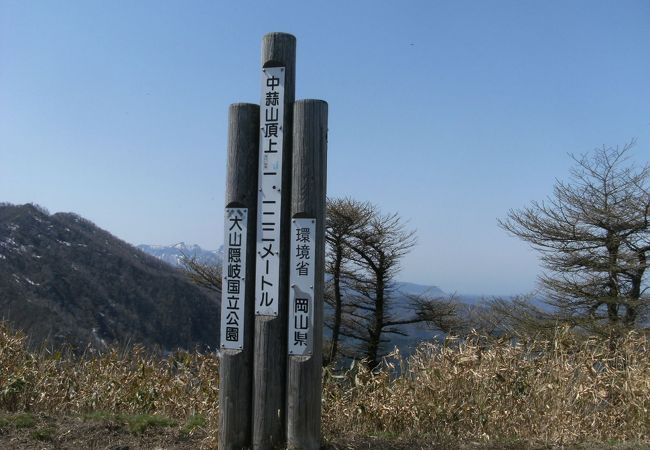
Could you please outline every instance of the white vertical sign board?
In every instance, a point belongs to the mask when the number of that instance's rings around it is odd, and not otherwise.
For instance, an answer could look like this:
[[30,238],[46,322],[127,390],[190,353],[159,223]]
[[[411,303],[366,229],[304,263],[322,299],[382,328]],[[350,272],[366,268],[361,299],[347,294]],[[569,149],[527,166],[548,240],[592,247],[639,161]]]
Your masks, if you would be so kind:
[[292,220],[292,228],[290,276],[289,318],[288,351],[289,355],[311,356],[313,348],[314,292],[315,266],[315,252],[316,224],[314,218],[297,218]]
[[242,349],[244,340],[245,288],[247,228],[248,216],[248,208],[226,208],[224,230],[225,234],[224,247],[221,317],[221,349]]
[[283,67],[263,68],[262,77],[262,92],[260,118],[259,179],[256,251],[256,273],[255,290],[256,314],[278,316],[278,309],[280,258],[279,254],[280,236],[282,170],[285,72]]

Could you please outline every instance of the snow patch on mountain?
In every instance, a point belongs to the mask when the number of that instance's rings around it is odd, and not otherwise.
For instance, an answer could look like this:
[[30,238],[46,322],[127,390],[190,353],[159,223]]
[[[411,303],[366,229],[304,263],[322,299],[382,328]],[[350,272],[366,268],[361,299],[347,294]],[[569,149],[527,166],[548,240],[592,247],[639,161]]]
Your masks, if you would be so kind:
[[223,255],[223,246],[217,250],[206,250],[198,245],[194,244],[189,245],[184,242],[180,242],[172,245],[152,245],[142,244],[137,246],[137,248],[175,267],[182,267],[183,258],[195,258],[202,263],[212,265],[216,265],[221,263]]

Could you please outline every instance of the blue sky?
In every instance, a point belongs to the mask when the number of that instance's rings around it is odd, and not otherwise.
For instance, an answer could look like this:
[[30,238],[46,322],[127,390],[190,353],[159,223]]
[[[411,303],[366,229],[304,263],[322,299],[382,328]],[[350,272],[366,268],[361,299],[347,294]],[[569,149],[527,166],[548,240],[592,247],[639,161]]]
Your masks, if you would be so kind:
[[385,212],[399,212],[417,232],[419,245],[404,259],[402,280],[436,285],[449,292],[495,294],[523,293],[533,290],[540,270],[535,252],[497,227],[496,221],[510,210],[550,195],[555,178],[566,178],[571,162],[567,153],[582,153],[603,145],[617,145],[638,138],[633,157],[638,161],[650,161],[650,1],[455,1],[389,2],[367,1],[326,2],[172,1],[0,1],[0,201],[40,203],[51,211],[76,211],[129,243],[169,244],[183,241],[214,249],[221,244],[227,113],[230,102],[258,102],[260,40],[267,31],[286,31],[298,37],[296,98],[321,98],[330,104],[328,195],[373,201]]

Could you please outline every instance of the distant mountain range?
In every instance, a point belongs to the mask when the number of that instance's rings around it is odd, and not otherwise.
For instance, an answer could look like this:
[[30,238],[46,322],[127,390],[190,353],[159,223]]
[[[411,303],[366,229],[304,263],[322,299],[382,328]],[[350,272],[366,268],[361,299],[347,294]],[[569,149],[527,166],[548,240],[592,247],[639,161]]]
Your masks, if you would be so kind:
[[[182,259],[185,257],[193,257],[205,264],[217,265],[221,263],[223,255],[223,245],[217,250],[206,250],[195,244],[189,245],[184,242],[172,245],[156,245],[138,244],[137,248],[148,254],[157,258],[175,267],[182,267]],[[439,295],[447,295],[439,287],[431,285],[424,285],[407,282],[396,282],[395,286],[397,291],[406,294],[422,295],[424,294],[436,296]]]
[[16,327],[24,330],[35,343],[47,341],[53,344],[70,343],[80,347],[90,344],[100,347],[113,342],[136,342],[166,350],[177,348],[216,347],[219,341],[219,299],[188,281],[180,271],[137,249],[77,215],[70,213],[49,214],[44,209],[30,204],[22,205],[0,204],[0,316]]
[[197,245],[187,245],[183,242],[168,246],[160,245],[151,245],[143,244],[137,245],[137,248],[175,267],[182,267],[182,259],[186,257],[195,258],[201,263],[214,265],[218,264],[222,261],[223,251],[223,246],[217,250],[206,250]]

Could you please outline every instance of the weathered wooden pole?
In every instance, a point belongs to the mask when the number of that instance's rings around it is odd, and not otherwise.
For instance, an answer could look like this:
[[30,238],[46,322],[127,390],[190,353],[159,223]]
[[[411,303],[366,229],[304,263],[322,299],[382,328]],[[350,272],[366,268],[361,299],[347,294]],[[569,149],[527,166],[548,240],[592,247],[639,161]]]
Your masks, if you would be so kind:
[[291,149],[293,106],[295,91],[296,38],[285,33],[269,33],[262,38],[262,95],[260,113],[260,130],[256,272],[253,404],[253,449],[282,448],[286,441],[285,419],[286,389],[286,339],[289,255],[289,233],[292,153]]
[[291,449],[320,450],[322,355],[323,309],[324,277],[327,138],[327,124],[328,104],[320,100],[300,100],[294,103],[292,198],[292,247],[291,252],[288,339],[287,408],[287,447]]
[[220,428],[219,448],[223,450],[238,450],[251,447],[252,415],[252,383],[254,328],[253,312],[255,307],[255,268],[258,166],[259,130],[259,105],[242,103],[230,105],[229,113],[225,228],[222,295],[220,386]]

